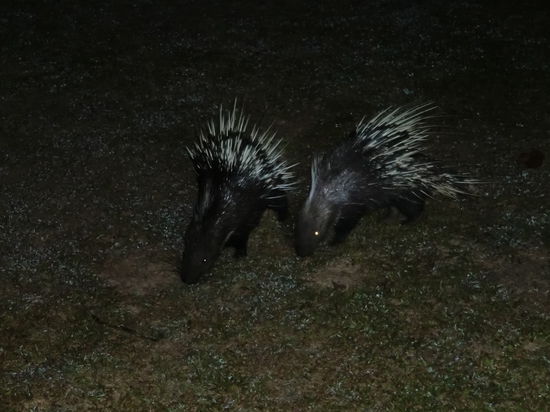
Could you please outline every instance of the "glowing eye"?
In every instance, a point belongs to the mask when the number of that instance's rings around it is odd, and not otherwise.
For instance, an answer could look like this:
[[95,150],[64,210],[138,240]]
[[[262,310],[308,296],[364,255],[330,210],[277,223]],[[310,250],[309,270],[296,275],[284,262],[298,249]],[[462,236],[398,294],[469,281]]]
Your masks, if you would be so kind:
[[315,231],[314,234],[315,236],[319,236],[320,233],[317,231]]
[[204,264],[205,263],[207,262],[207,258],[203,258],[202,260]]

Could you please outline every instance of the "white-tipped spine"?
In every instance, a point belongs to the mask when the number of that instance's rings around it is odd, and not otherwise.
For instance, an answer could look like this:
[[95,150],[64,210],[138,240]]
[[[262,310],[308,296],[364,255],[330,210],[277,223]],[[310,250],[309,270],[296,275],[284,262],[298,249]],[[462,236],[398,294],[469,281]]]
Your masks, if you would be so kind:
[[281,139],[277,139],[275,133],[270,125],[266,130],[261,130],[255,125],[249,128],[249,117],[244,115],[243,111],[238,109],[236,100],[232,110],[224,111],[221,106],[217,122],[213,120],[207,123],[207,130],[199,133],[198,141],[192,146],[187,148],[188,153],[197,171],[202,172],[214,170],[229,176],[238,174],[238,181],[244,181],[251,180],[263,185],[273,192],[281,191],[285,192],[294,188],[294,176],[291,170],[295,165],[289,165],[283,158],[283,150],[281,146]]
[[400,107],[387,109],[379,113],[366,123],[365,117],[356,125],[356,144],[360,146],[364,152],[368,152],[368,167],[378,172],[380,179],[387,182],[387,189],[413,189],[427,196],[431,196],[436,193],[453,198],[465,193],[461,186],[477,182],[473,179],[462,179],[451,174],[439,172],[434,162],[426,161],[419,161],[416,157],[424,152],[424,144],[429,137],[431,128],[426,122],[431,116],[427,115],[437,107],[429,103],[407,108]]
[[306,203],[306,208],[324,197],[338,203],[348,201],[345,195],[353,188],[369,186],[383,189],[389,192],[411,192],[420,196],[431,197],[438,194],[456,199],[461,194],[467,194],[467,186],[480,182],[474,179],[457,176],[443,171],[437,164],[423,157],[426,142],[432,129],[427,120],[434,116],[428,114],[436,108],[431,104],[423,104],[418,106],[390,108],[379,113],[367,122],[364,117],[357,124],[352,142],[353,148],[361,151],[364,156],[364,172],[368,179],[361,181],[360,187],[356,177],[363,172],[357,170],[349,171],[346,164],[333,164],[329,155],[323,160],[318,156],[314,158],[311,169],[311,187]]

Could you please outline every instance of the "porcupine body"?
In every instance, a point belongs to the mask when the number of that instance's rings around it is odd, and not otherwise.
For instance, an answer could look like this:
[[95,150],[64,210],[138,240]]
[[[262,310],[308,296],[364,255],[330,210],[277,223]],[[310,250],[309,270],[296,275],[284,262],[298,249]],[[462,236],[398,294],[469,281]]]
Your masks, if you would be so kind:
[[232,111],[224,111],[220,108],[219,120],[209,122],[207,129],[200,132],[197,143],[187,149],[197,175],[198,194],[191,221],[187,228],[184,239],[184,250],[181,268],[181,277],[184,282],[191,283],[198,281],[201,275],[210,271],[224,247],[234,247],[236,257],[246,256],[248,237],[251,232],[258,224],[266,208],[276,211],[279,220],[284,220],[288,214],[287,193],[293,185],[291,167],[282,159],[281,141],[268,129],[262,132],[255,126],[249,127],[248,118],[238,111],[235,105]]
[[361,120],[349,137],[332,152],[315,158],[311,170],[311,185],[308,197],[298,217],[295,236],[297,255],[310,256],[322,241],[327,240],[334,244],[344,241],[363,216],[371,211],[382,208],[396,208],[405,218],[404,223],[414,220],[422,213],[426,198],[438,194],[453,198],[465,192],[465,186],[475,182],[471,179],[465,179],[445,171],[423,154],[423,145],[429,134],[426,113],[435,108],[429,104],[406,108],[387,109],[368,121]]

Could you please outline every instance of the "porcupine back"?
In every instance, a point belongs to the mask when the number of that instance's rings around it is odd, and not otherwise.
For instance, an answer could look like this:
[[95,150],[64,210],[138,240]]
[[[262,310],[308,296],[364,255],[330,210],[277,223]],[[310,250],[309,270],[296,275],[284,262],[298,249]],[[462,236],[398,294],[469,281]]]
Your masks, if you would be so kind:
[[[435,108],[431,105],[423,105],[410,108],[390,108],[380,113],[369,121],[361,120],[348,140],[335,149],[333,153],[320,158],[315,159],[312,169],[312,190],[321,185],[330,185],[332,190],[323,189],[325,193],[351,191],[380,193],[381,191],[398,193],[411,191],[426,197],[438,194],[453,198],[462,193],[466,193],[466,186],[474,182],[473,180],[459,177],[443,170],[438,163],[429,160],[424,153],[426,140],[430,137],[430,126],[427,122],[426,114]],[[342,188],[338,191],[333,190],[337,187]],[[314,189],[309,193],[315,193]]]
[[234,107],[232,111],[225,114],[221,108],[217,125],[213,120],[209,122],[206,131],[202,130],[199,135],[198,141],[188,151],[198,177],[208,177],[222,184],[227,184],[242,189],[255,188],[259,189],[263,198],[275,197],[282,192],[288,191],[293,185],[291,167],[282,157],[281,140],[275,139],[275,132],[270,132],[270,127],[262,132],[255,126],[248,127],[249,119]]

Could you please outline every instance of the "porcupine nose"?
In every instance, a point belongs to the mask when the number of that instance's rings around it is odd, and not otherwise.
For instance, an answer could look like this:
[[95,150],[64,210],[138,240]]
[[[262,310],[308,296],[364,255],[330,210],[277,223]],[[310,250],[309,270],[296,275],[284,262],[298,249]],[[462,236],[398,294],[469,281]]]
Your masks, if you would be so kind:
[[185,283],[188,284],[194,284],[198,282],[200,278],[200,273],[196,271],[185,270],[180,273],[181,280]]
[[299,239],[297,239],[295,243],[295,249],[297,256],[302,257],[307,257],[312,255],[314,251],[314,247],[311,245],[309,245]]
[[207,268],[201,265],[197,260],[194,254],[190,253],[184,253],[179,271],[181,279],[184,283],[189,284],[193,284],[198,282],[201,277],[205,272]]

